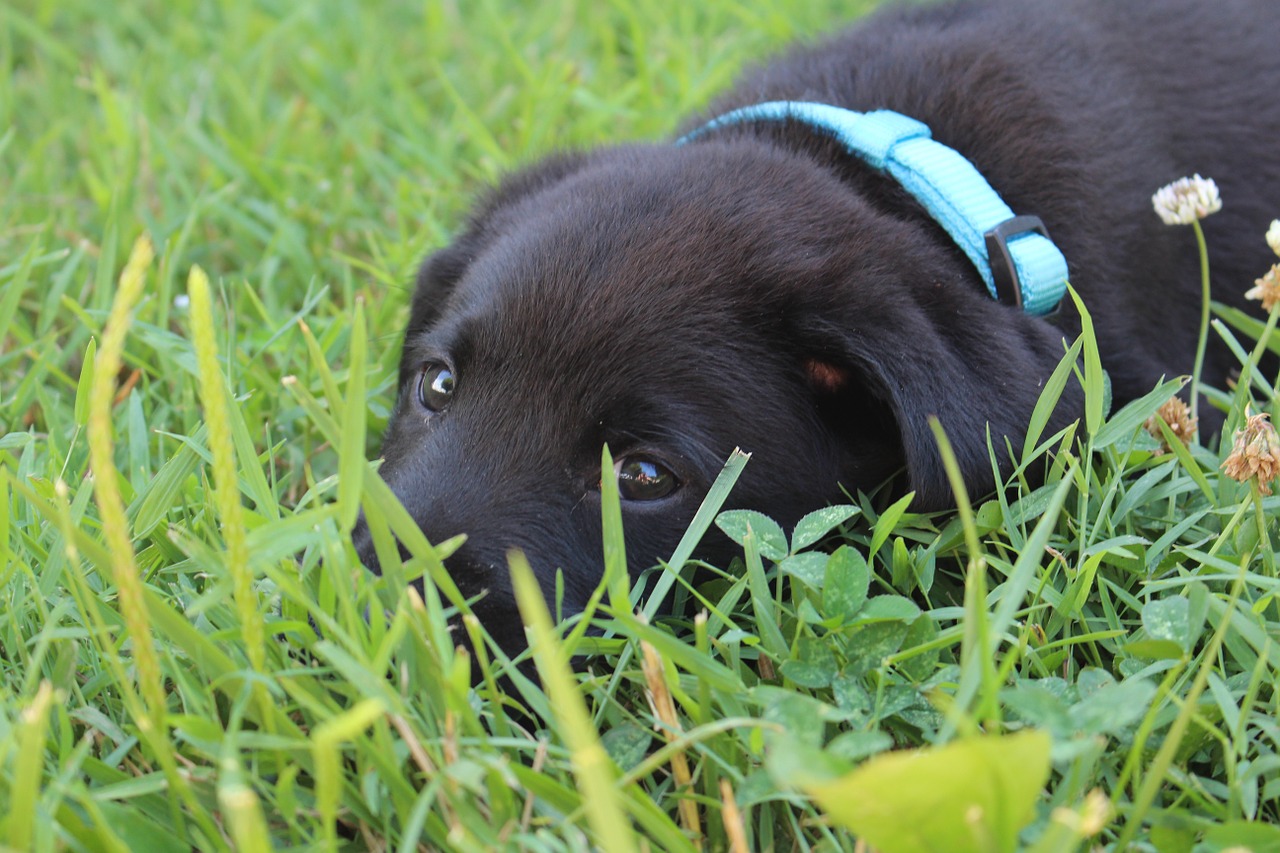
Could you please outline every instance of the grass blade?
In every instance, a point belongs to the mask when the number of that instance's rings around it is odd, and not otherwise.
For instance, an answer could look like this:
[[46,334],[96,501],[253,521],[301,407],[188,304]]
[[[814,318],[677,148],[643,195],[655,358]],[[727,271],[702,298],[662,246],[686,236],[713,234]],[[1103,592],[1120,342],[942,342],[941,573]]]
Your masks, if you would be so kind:
[[359,511],[364,471],[366,467],[366,362],[367,342],[363,300],[357,300],[354,310],[347,391],[341,414],[341,436],[339,448],[338,514],[341,530],[348,531],[354,526]]
[[16,851],[29,849],[34,833],[34,822],[38,814],[36,805],[42,786],[43,765],[42,754],[45,748],[49,714],[54,698],[52,685],[44,680],[31,703],[23,712],[17,726],[16,737],[18,748],[11,787],[7,821],[9,847]]
[[[265,672],[266,662],[263,618],[254,588],[254,579],[249,554],[238,479],[235,450],[227,403],[229,395],[218,362],[218,350],[213,331],[215,327],[208,277],[198,266],[191,270],[188,286],[194,343],[200,374],[200,395],[204,410],[214,471],[214,492],[226,550],[226,566],[232,580],[233,592],[250,664],[255,672]],[[270,698],[263,691],[258,697],[265,710]],[[256,465],[256,458],[248,463]]]
[[570,671],[556,635],[540,588],[526,559],[517,552],[510,556],[511,575],[521,614],[530,633],[530,644],[539,673],[550,697],[556,725],[569,750],[574,773],[596,844],[608,853],[624,853],[638,849],[617,788],[618,770],[601,744]]

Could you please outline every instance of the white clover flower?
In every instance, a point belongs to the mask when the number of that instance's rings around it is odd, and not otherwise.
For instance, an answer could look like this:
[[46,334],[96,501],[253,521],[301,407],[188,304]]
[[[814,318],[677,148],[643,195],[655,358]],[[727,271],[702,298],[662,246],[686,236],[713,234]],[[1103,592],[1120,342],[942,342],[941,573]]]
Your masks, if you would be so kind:
[[1268,244],[1277,255],[1280,255],[1280,220],[1273,220],[1266,234],[1266,240]]
[[1280,477],[1280,438],[1271,424],[1267,412],[1253,415],[1246,409],[1246,422],[1244,428],[1235,432],[1233,449],[1220,467],[1227,476],[1239,482],[1243,482],[1256,477],[1261,495],[1272,495],[1271,482]]
[[1182,178],[1160,189],[1152,198],[1153,207],[1164,223],[1170,225],[1185,225],[1190,224],[1220,210],[1222,205],[1218,189],[1214,181],[1197,174],[1189,178]]
[[1156,452],[1157,456],[1172,450],[1163,437],[1163,431],[1159,428],[1157,421],[1163,421],[1184,446],[1189,446],[1198,429],[1198,418],[1192,417],[1188,406],[1181,398],[1174,396],[1160,407],[1156,415],[1146,421],[1145,428],[1155,439],[1161,442],[1161,448]]

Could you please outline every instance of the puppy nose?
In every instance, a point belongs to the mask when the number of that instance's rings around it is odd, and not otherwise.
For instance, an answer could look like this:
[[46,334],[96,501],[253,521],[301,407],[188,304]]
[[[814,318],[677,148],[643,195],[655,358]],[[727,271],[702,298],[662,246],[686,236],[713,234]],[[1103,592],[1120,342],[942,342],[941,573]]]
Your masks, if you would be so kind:
[[368,526],[363,511],[361,511],[351,534],[352,543],[360,562],[372,573],[380,575],[381,571],[380,565]]
[[[494,573],[468,546],[464,546],[444,560],[446,568],[455,581],[468,594],[473,594],[478,590],[487,587],[486,579]],[[352,544],[360,561],[365,568],[377,576],[382,574],[380,562],[365,516],[362,510],[351,533]],[[407,560],[410,556],[404,546],[399,545],[400,555],[403,560]]]

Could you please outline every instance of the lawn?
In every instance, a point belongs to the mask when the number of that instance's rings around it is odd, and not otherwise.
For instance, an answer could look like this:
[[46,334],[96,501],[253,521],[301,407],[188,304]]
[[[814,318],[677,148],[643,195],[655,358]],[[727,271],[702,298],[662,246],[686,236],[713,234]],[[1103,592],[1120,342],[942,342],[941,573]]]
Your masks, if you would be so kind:
[[[344,2],[11,0],[0,8],[0,850],[806,849],[1006,853],[1015,850],[1280,851],[1280,648],[1279,497],[1221,470],[1249,410],[1279,416],[1275,378],[1253,372],[1212,398],[1228,412],[1227,442],[1153,437],[1144,426],[1184,379],[1112,412],[1091,336],[1076,341],[1056,379],[1085,384],[1088,414],[1065,434],[1034,434],[1015,454],[1027,467],[1051,456],[1044,485],[1019,482],[997,497],[958,494],[959,512],[926,517],[881,496],[857,494],[785,531],[761,515],[715,512],[744,459],[731,459],[687,542],[714,523],[743,544],[743,558],[690,588],[684,548],[632,587],[612,548],[592,618],[554,626],[540,597],[522,597],[541,679],[528,680],[463,616],[475,653],[460,650],[448,618],[468,609],[442,568],[450,543],[426,543],[369,466],[393,399],[398,342],[415,265],[459,227],[470,199],[500,173],[559,147],[669,137],[677,120],[729,84],[744,62],[797,38],[827,33],[869,5],[852,0]],[[409,551],[377,579],[359,567],[346,535],[363,504]],[[1279,307],[1266,325],[1220,308],[1209,334],[1226,336],[1247,365],[1272,341]],[[653,589],[675,590],[675,616],[660,615]],[[606,539],[620,540],[618,514],[606,500]]]

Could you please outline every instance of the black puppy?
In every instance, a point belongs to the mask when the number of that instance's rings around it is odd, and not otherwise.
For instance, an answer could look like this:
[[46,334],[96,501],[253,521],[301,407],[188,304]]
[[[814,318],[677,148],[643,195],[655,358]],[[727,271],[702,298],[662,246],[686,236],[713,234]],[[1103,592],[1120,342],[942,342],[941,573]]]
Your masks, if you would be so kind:
[[[456,241],[430,258],[419,273],[401,362],[399,399],[385,441],[383,475],[433,541],[464,531],[470,538],[448,565],[464,592],[488,591],[476,610],[499,641],[513,649],[524,641],[507,574],[507,550],[524,550],[549,595],[557,568],[564,570],[566,608],[580,608],[600,578],[600,478],[618,478],[631,565],[637,571],[669,556],[727,455],[737,445],[754,455],[730,501],[788,523],[853,489],[871,489],[901,471],[920,508],[941,507],[952,499],[926,418],[936,414],[954,443],[968,486],[979,493],[994,486],[986,433],[1019,443],[1040,389],[1080,326],[1069,299],[1050,317],[1022,310],[997,238],[989,268],[1004,299],[995,299],[977,263],[900,181],[877,170],[820,122],[748,115],[697,131],[684,141],[557,156],[509,178],[482,203]],[[1117,405],[1150,390],[1161,377],[1191,372],[1200,307],[1199,270],[1191,231],[1162,225],[1149,200],[1156,188],[1194,171],[1216,179],[1225,202],[1222,212],[1206,220],[1217,298],[1234,303],[1272,260],[1261,235],[1280,208],[1280,22],[1272,0],[983,0],[878,13],[845,34],[758,69],[708,111],[708,118],[751,105],[785,100],[862,111],[889,110],[927,125],[933,138],[966,158],[1012,211],[1040,217],[1093,316]],[[1081,393],[1072,381],[1050,429],[1079,416]],[[1214,348],[1207,361],[1206,380],[1221,384],[1231,367],[1229,355]],[[609,443],[617,470],[600,472],[600,446]],[[701,553],[724,560],[728,543],[721,536]],[[1006,237],[1014,242],[1033,233],[1018,219]],[[377,567],[365,533],[357,532],[362,558]]]

